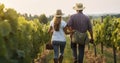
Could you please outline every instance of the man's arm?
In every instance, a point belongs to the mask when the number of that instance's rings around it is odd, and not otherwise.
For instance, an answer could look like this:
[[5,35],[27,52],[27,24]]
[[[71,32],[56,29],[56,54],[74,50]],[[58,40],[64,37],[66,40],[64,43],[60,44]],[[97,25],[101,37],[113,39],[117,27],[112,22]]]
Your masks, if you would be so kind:
[[90,34],[91,40],[90,38],[90,43],[93,43],[94,42],[93,33],[92,24],[88,18],[88,30]]

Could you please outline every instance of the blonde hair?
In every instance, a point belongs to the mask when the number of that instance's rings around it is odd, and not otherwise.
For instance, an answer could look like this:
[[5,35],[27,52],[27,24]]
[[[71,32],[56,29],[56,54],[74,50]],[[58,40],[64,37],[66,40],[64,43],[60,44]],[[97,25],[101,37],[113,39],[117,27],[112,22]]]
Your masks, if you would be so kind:
[[61,22],[61,17],[54,17],[54,21],[53,19],[54,23],[54,27],[55,31],[59,31],[60,26]]

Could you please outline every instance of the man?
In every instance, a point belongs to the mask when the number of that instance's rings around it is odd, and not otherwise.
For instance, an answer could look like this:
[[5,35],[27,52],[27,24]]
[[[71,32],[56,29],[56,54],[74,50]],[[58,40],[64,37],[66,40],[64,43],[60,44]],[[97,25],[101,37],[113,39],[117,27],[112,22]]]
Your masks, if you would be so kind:
[[[81,33],[87,33],[85,32],[89,31],[91,37],[90,41],[93,42],[93,35],[92,26],[89,18],[87,18],[89,17],[84,14],[82,13],[84,12],[82,12],[85,7],[84,8],[82,3],[75,3],[77,4],[73,7],[74,11],[75,9],[77,13],[72,15],[71,16],[67,24],[68,26],[74,30],[76,30]],[[85,43],[83,44],[82,45],[77,43],[71,42],[71,47],[73,52],[74,62],[75,63],[79,62],[77,63],[83,63],[84,53],[85,47]],[[77,49],[78,47],[78,51],[79,53],[77,58]],[[73,38],[72,36],[71,40]]]

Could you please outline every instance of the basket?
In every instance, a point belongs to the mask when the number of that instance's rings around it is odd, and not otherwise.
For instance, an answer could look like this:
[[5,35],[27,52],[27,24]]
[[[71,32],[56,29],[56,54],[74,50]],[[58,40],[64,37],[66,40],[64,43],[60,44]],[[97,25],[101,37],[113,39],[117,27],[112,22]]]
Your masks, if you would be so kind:
[[49,50],[53,50],[53,44],[52,46],[51,42],[48,42],[46,45],[46,49]]

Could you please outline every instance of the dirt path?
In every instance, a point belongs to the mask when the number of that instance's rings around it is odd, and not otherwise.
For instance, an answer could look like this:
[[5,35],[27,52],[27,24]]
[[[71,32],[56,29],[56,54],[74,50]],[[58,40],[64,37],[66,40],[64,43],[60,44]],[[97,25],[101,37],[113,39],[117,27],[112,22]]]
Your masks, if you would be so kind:
[[[98,55],[95,57],[94,52],[89,50],[89,51],[87,50],[85,51],[84,63],[106,63],[106,58],[102,56]],[[53,57],[52,58],[48,56],[51,55],[53,56],[53,53],[50,53],[50,51],[49,50],[45,50],[38,59],[36,59],[35,63],[53,63]],[[66,49],[66,51],[65,51],[65,55],[64,55],[65,56],[63,61],[63,63],[73,63],[72,55],[70,55],[69,54],[67,55],[66,52],[69,52],[71,54],[70,49]],[[50,59],[48,60],[48,58]],[[52,51],[51,51],[52,52]]]
[[47,63],[46,58],[48,55],[49,53],[50,55],[50,51],[49,50],[45,50],[42,54],[38,56],[38,58],[34,60],[34,63]]
[[[94,53],[94,49],[92,45],[90,48],[90,50],[88,50],[88,46],[86,46],[85,50],[84,63],[113,63],[113,57],[111,52],[113,51],[111,49],[108,51],[107,52],[108,48],[107,49],[105,48],[103,56],[102,53],[101,55],[99,48],[100,50],[100,46],[97,47],[97,56],[95,57]],[[35,59],[35,63],[53,63],[53,51],[46,50],[40,55],[39,55],[37,59]],[[67,43],[65,49],[63,63],[73,63],[73,61],[72,52],[70,47],[70,43],[69,39],[67,39]],[[120,55],[119,53],[118,56]],[[119,61],[117,62],[119,63]]]
[[85,63],[106,63],[106,58],[104,56],[98,55],[97,54],[96,58],[93,52],[94,51],[85,51]]

